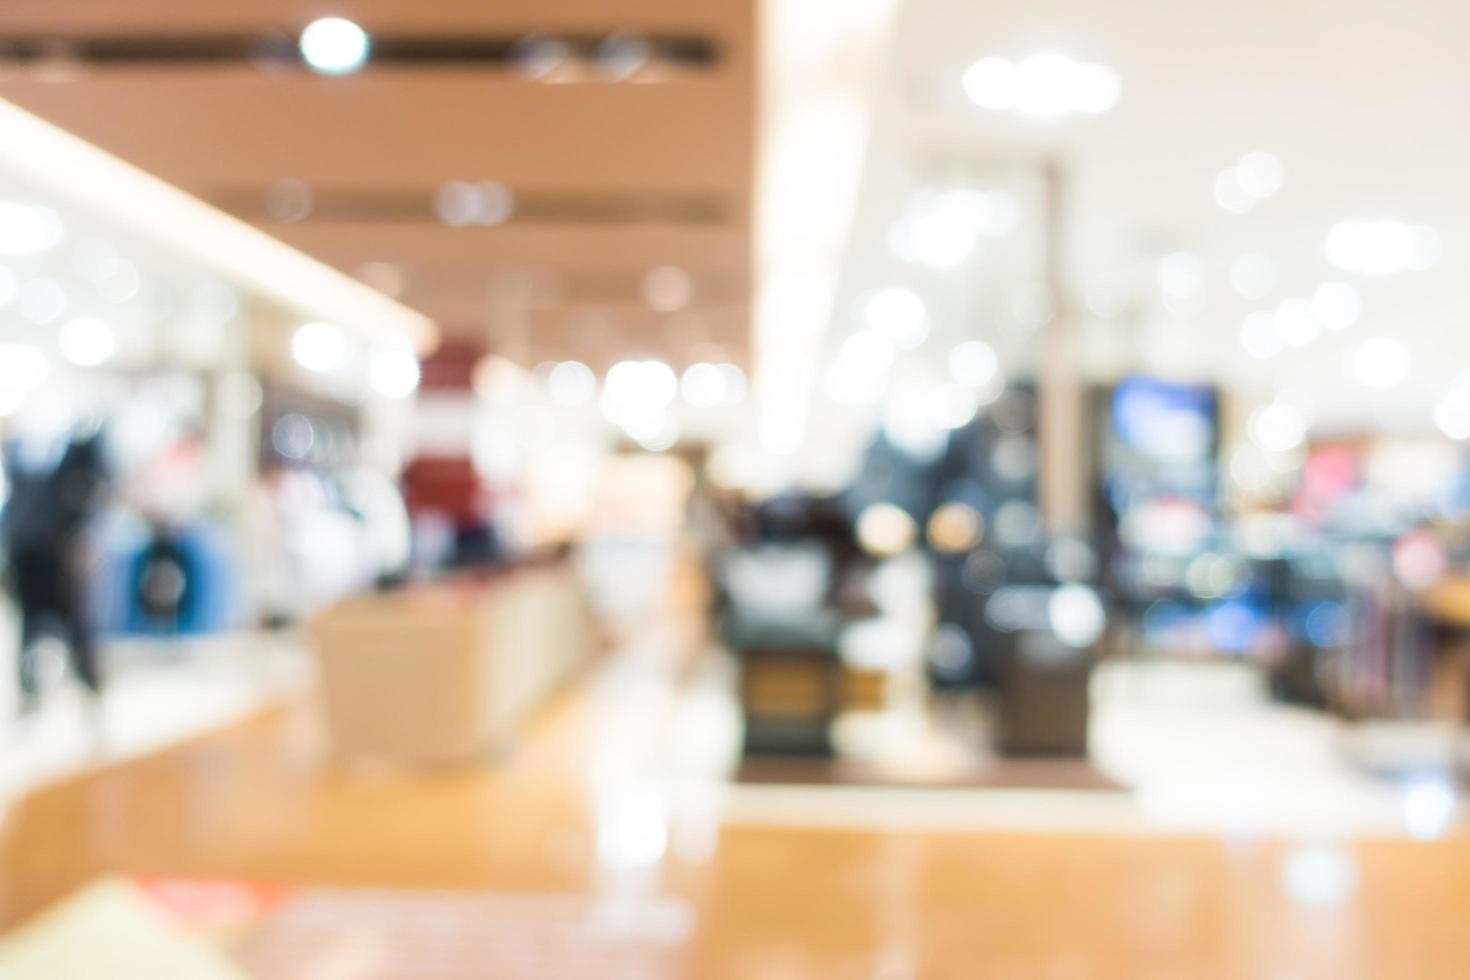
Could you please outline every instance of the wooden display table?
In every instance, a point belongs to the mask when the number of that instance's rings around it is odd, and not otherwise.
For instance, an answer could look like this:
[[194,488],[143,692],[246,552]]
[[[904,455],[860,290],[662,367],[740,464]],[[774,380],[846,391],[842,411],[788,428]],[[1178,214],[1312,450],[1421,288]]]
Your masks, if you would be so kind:
[[342,756],[368,756],[423,763],[463,762],[508,744],[524,719],[587,655],[590,645],[585,599],[579,576],[570,562],[561,561],[518,568],[483,579],[465,579],[351,597],[323,611],[311,624],[310,635],[320,670],[320,690],[334,750]]

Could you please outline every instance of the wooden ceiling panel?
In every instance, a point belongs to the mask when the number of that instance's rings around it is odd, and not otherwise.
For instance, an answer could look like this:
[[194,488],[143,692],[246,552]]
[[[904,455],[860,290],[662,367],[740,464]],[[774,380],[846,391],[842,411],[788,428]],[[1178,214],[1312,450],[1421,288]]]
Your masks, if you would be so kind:
[[[738,359],[748,347],[755,92],[754,0],[689,3],[685,0],[505,0],[479,5],[450,0],[344,0],[328,9],[300,0],[257,0],[250,4],[162,0],[9,0],[0,6],[0,53],[7,39],[99,40],[287,34],[326,13],[353,18],[380,38],[516,37],[532,33],[602,35],[617,31],[707,39],[718,56],[707,65],[624,81],[536,82],[501,64],[373,62],[353,77],[323,78],[296,64],[268,71],[249,61],[66,61],[57,65],[24,63],[0,73],[0,94],[354,275],[367,263],[389,263],[401,272],[403,300],[442,322],[448,332],[479,340],[497,315],[486,283],[533,272],[557,288],[538,294],[537,322],[583,322],[588,308],[618,308],[627,327],[605,333],[603,347],[616,348],[620,336],[643,357],[665,331],[639,309],[638,278],[658,265],[686,268],[695,283],[688,310]],[[494,180],[526,205],[504,225],[456,229],[434,220],[434,189],[449,180]],[[292,225],[269,220],[262,202],[271,184],[292,179],[320,191],[321,210]],[[586,339],[561,327],[539,329],[537,357],[558,356],[546,346],[566,342],[573,357]],[[683,361],[688,345],[674,331],[666,356]]]

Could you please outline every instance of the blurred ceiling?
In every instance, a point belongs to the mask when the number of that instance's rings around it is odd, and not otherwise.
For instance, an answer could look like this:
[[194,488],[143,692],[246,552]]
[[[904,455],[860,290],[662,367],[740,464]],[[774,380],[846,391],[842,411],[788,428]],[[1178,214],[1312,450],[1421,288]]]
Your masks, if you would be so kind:
[[[1017,325],[1012,311],[1037,281],[1033,235],[1043,219],[1017,179],[1051,159],[1064,171],[1065,304],[1086,333],[1085,369],[1101,378],[1139,370],[1220,381],[1251,395],[1298,388],[1312,396],[1325,422],[1428,429],[1430,407],[1470,366],[1470,331],[1464,330],[1466,265],[1470,260],[1470,197],[1463,188],[1470,165],[1470,61],[1464,54],[1470,7],[1461,0],[1390,4],[1249,0],[1227,6],[1042,0],[1021,4],[967,4],[949,0],[906,0],[894,34],[894,58],[882,89],[830,350],[863,324],[863,304],[876,288],[911,288],[925,299],[934,325],[925,351],[940,376],[950,345],[975,336],[991,342],[1006,360]],[[1043,51],[1111,67],[1122,84],[1116,106],[1104,113],[1041,118],[980,108],[965,97],[964,72],[980,57],[1022,59]],[[1011,188],[1022,203],[1022,219],[1013,235],[984,241],[971,261],[941,270],[903,259],[890,248],[891,230],[927,188]],[[1433,268],[1396,275],[1359,275],[1333,267],[1323,242],[1335,221],[1389,219],[1435,227],[1443,250]],[[1270,312],[1334,279],[1349,282],[1363,298],[1357,323],[1259,360],[1241,344],[1242,319],[1254,311]],[[1217,176],[1251,151],[1268,151],[1285,165],[1282,189],[1245,213],[1227,212],[1214,199]],[[1378,389],[1361,383],[1351,367],[1364,341],[1379,336],[1403,342],[1413,361],[1403,382]],[[1167,309],[1160,288],[1161,260],[1180,251],[1199,261],[1204,287],[1185,309]],[[1248,299],[1232,287],[1232,267],[1241,255],[1269,259],[1272,284]]]
[[[700,359],[748,362],[755,82],[755,0],[570,0],[471,4],[449,0],[342,0],[329,6],[290,0],[172,2],[168,0],[9,0],[0,7],[0,94],[390,294],[440,322],[450,339],[493,348],[525,362],[576,357],[600,369],[623,357],[658,355],[677,365]],[[329,15],[351,18],[372,38],[373,55],[361,72],[336,78],[314,74],[296,56],[296,37],[312,19]]]

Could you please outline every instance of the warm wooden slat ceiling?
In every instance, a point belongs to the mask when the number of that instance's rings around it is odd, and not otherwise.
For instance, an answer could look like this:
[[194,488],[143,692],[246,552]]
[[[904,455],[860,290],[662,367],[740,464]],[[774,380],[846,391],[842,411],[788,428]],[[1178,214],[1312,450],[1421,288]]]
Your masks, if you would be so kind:
[[[440,321],[450,336],[504,347],[510,341],[528,359],[662,355],[677,363],[713,343],[737,361],[747,358],[754,100],[754,0],[503,0],[487,5],[445,0],[343,0],[330,6],[291,0],[173,2],[169,0],[9,0],[0,6],[0,94],[352,274],[375,262],[397,267],[402,300]],[[614,34],[678,40],[705,55],[616,82],[588,71],[585,81],[537,82],[496,57],[393,58],[391,48],[458,47],[460,54],[534,35],[570,37],[582,48]],[[383,44],[385,59],[350,77],[322,78],[285,59],[265,64],[219,54],[219,45],[292,37],[312,19],[328,14],[352,18]],[[503,225],[449,227],[435,217],[434,193],[444,182],[495,181],[522,204]],[[690,302],[683,310],[656,312],[643,305],[643,276],[659,266],[676,266],[690,274]],[[309,190],[312,206],[289,221],[274,220],[266,199],[284,180]],[[502,284],[519,276],[535,283],[536,310],[507,318]],[[212,38],[211,58],[174,57]],[[599,324],[594,345],[584,325]]]

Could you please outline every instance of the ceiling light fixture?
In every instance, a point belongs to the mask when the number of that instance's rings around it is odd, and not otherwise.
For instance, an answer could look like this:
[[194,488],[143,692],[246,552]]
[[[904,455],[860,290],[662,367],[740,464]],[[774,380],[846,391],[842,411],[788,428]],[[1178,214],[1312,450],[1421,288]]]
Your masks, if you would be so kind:
[[290,346],[292,357],[299,366],[314,373],[328,373],[341,367],[347,358],[348,344],[344,331],[335,325],[321,322],[311,322],[302,325],[293,334]]
[[61,329],[58,336],[58,346],[63,356],[73,364],[83,367],[96,367],[108,361],[117,350],[117,341],[113,328],[105,321],[97,317],[83,316],[69,320]]
[[417,356],[411,344],[405,338],[393,337],[376,341],[370,350],[368,375],[369,385],[375,393],[389,399],[401,399],[409,397],[418,389],[421,378],[421,367]]
[[1441,246],[1438,232],[1430,226],[1388,219],[1340,221],[1330,228],[1324,243],[1324,251],[1330,262],[1343,270],[1368,275],[1388,275],[1411,271],[1422,271],[1434,266],[1440,258]]
[[1121,87],[1116,73],[1104,65],[1080,63],[1065,55],[1054,53],[1038,53],[1018,62],[995,56],[979,59],[965,71],[961,82],[967,96],[976,106],[993,111],[1012,111],[1034,118],[1055,118],[1075,113],[1098,114],[1111,109],[1117,102]]
[[64,236],[64,226],[56,212],[48,208],[11,201],[0,201],[0,254],[15,256],[35,254],[53,248],[61,242]]
[[1350,362],[1351,371],[1358,381],[1369,388],[1386,389],[1397,387],[1407,379],[1412,369],[1412,357],[1406,345],[1397,339],[1385,337],[1373,337],[1362,342],[1353,353]]
[[564,407],[580,407],[589,404],[595,399],[597,392],[597,379],[592,370],[584,363],[577,361],[564,361],[555,365],[548,374],[546,381],[548,392],[553,402]]
[[912,290],[899,287],[891,287],[877,291],[868,297],[863,308],[863,319],[868,328],[888,338],[900,347],[911,349],[918,346],[929,333],[929,319],[926,307],[920,296]]
[[365,31],[352,21],[339,17],[325,17],[312,22],[300,33],[299,48],[303,59],[312,70],[320,74],[336,76],[350,74],[360,70],[367,61],[370,49],[370,41]]

